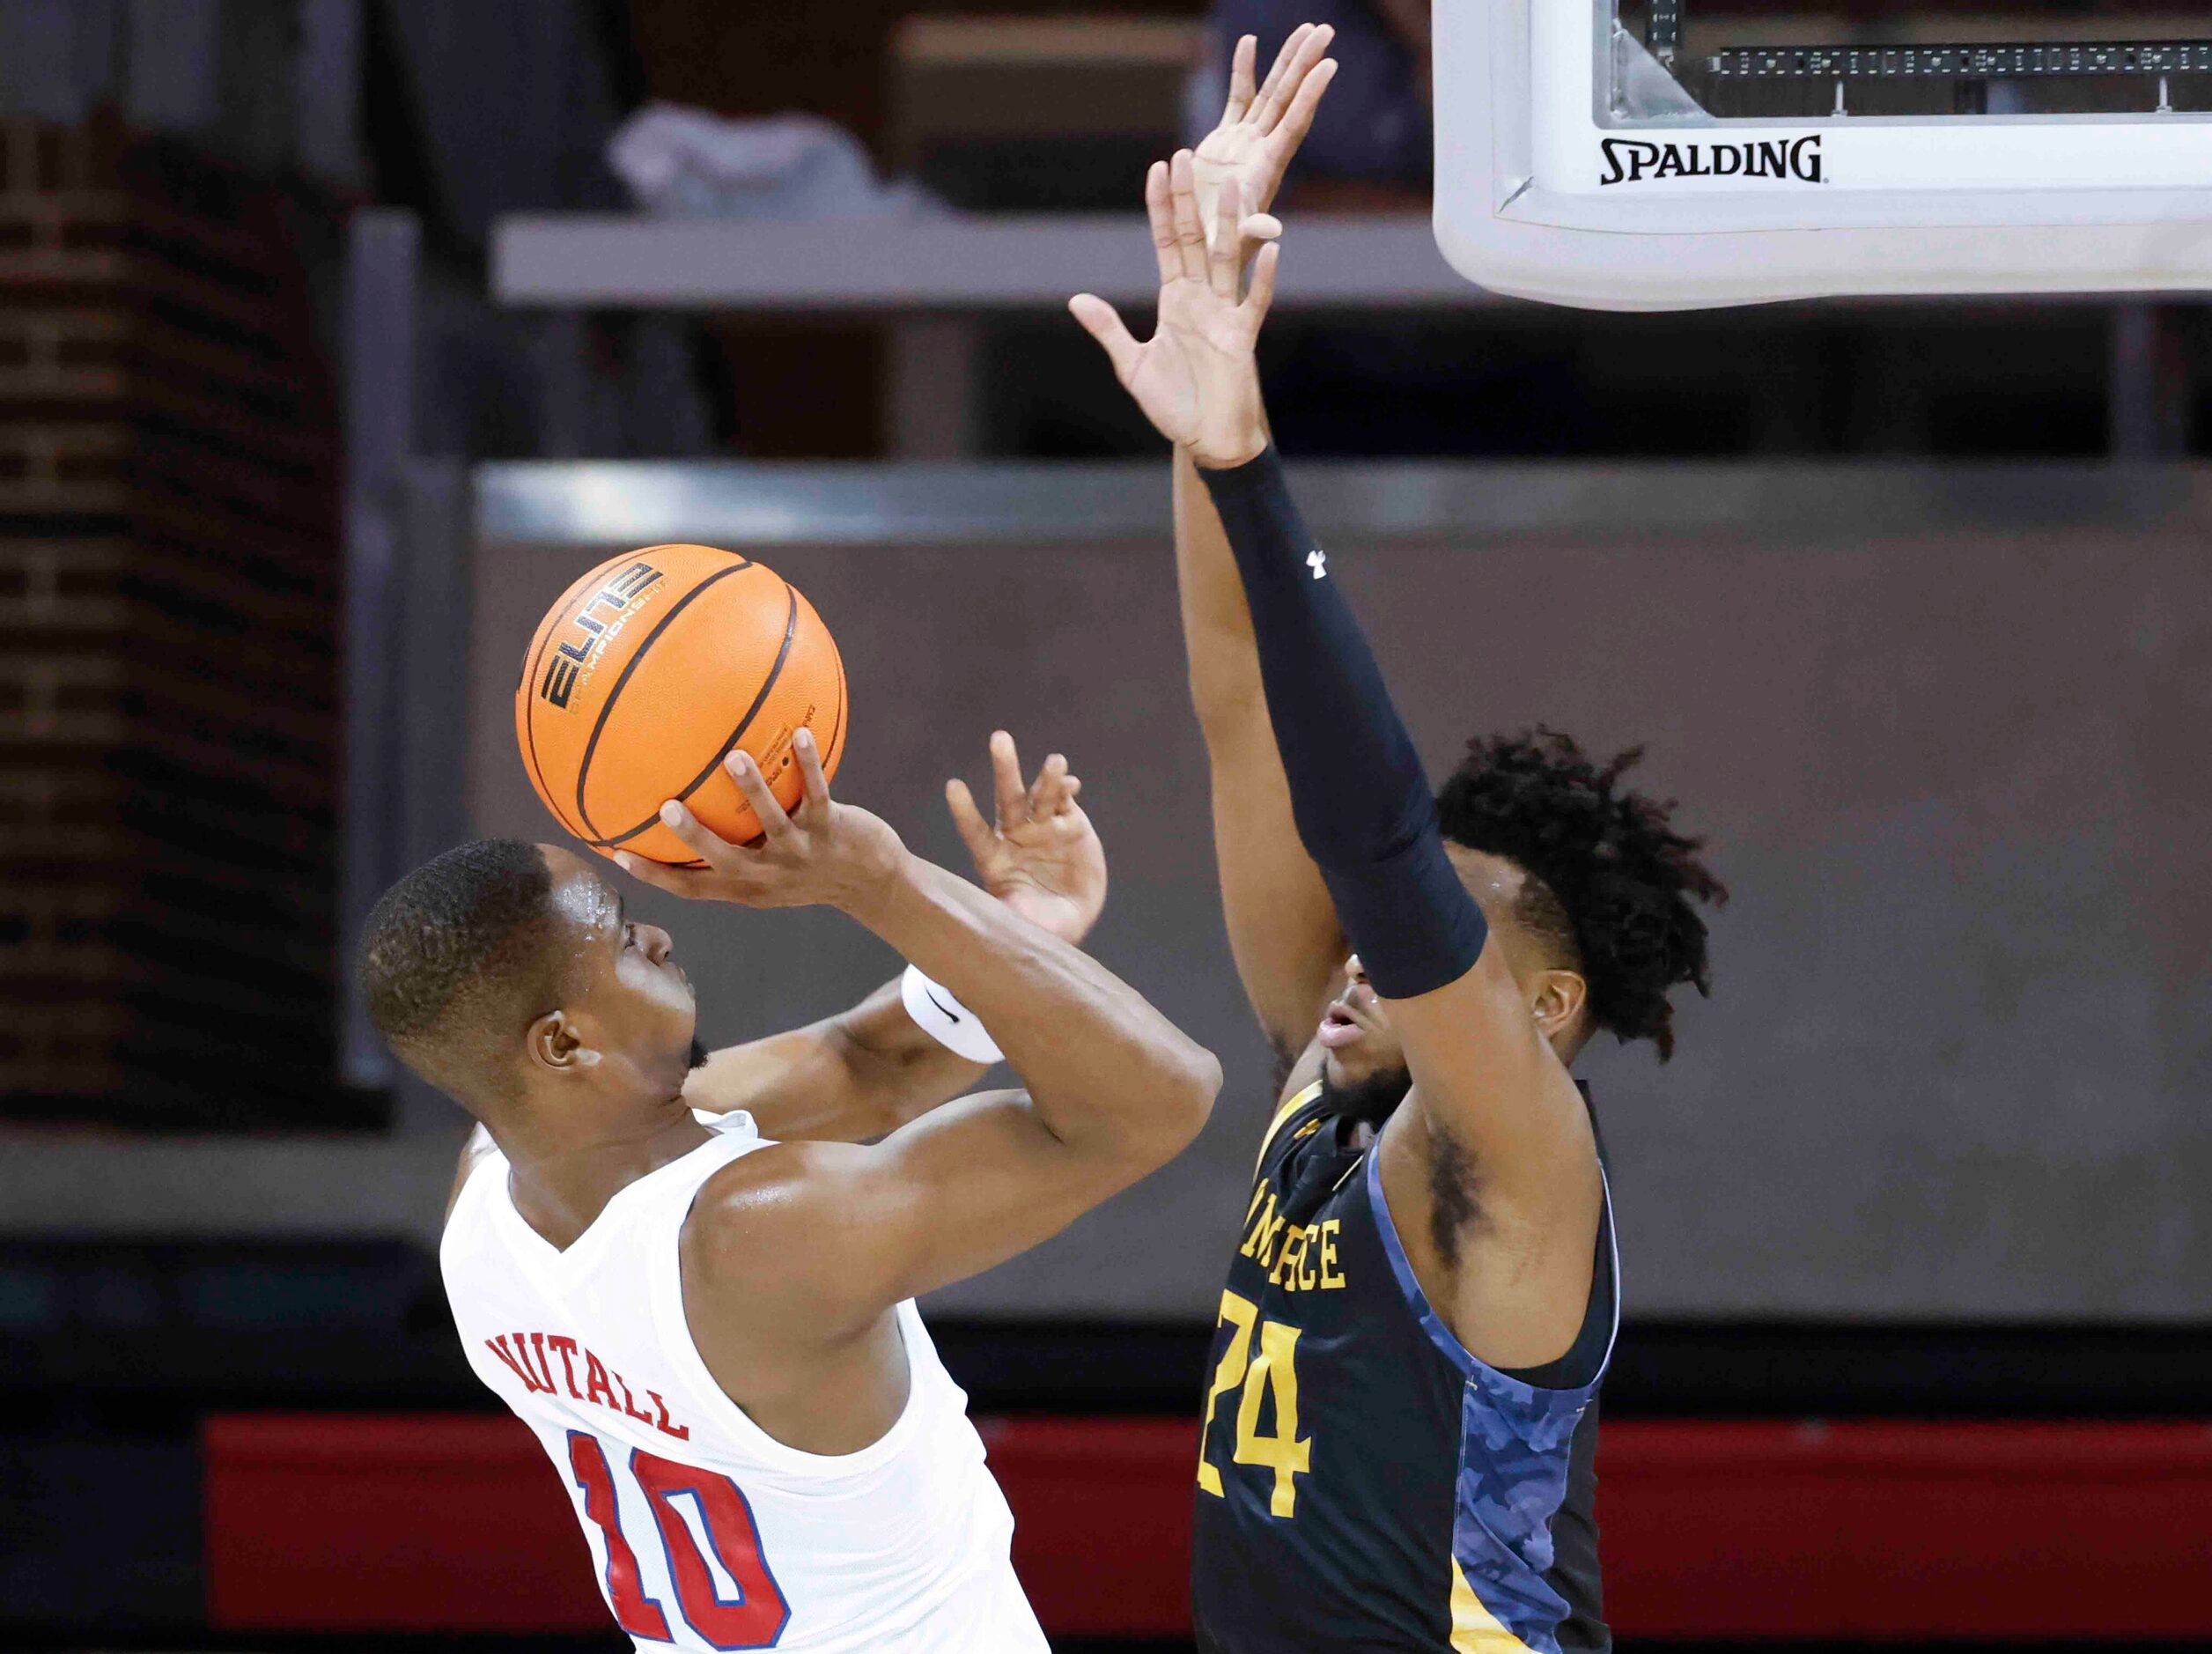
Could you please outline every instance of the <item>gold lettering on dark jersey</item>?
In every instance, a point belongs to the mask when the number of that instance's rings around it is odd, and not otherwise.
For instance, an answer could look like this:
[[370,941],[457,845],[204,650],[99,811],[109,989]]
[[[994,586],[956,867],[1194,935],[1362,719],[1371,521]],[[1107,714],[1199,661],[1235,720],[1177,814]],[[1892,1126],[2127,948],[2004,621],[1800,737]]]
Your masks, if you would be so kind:
[[1277,1215],[1275,1195],[1271,1187],[1265,1192],[1265,1204],[1252,1224],[1240,1252],[1242,1256],[1257,1259],[1263,1267],[1268,1266],[1278,1239],[1286,1226],[1286,1219]]
[[1278,1211],[1274,1190],[1264,1183],[1257,1191],[1246,1215],[1247,1226],[1239,1255],[1254,1259],[1267,1274],[1268,1284],[1292,1293],[1343,1289],[1347,1284],[1337,1258],[1340,1220],[1331,1218],[1316,1224],[1292,1225]]

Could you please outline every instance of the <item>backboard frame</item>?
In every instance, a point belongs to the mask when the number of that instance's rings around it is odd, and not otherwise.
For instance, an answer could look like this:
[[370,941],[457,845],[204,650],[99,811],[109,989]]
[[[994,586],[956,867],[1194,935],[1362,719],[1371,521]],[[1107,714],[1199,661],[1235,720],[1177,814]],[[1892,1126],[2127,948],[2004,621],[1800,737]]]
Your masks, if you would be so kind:
[[[1651,311],[1840,296],[2196,292],[2212,286],[2212,115],[2195,114],[1721,120],[1665,92],[1672,78],[1618,23],[1617,0],[1436,0],[1437,241],[1456,269],[1493,292],[1593,308]],[[1630,83],[1660,89],[1644,108],[1615,95]]]

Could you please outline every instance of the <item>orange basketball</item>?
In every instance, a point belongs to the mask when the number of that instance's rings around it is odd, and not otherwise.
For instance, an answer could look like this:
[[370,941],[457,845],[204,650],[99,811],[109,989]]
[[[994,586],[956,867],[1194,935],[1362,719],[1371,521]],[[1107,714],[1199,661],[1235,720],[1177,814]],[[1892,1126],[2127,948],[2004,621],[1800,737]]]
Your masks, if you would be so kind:
[[846,735],[846,687],[840,657],[830,632],[807,599],[766,566],[732,552],[691,543],[653,546],[607,561],[574,582],[547,613],[526,653],[515,702],[517,735],[525,768],[542,801],[571,832],[604,855],[621,850],[667,863],[691,864],[693,854],[657,817],[664,801],[678,799],[721,837],[741,844],[758,838],[762,827],[722,763],[740,745],[757,762],[780,803],[794,808],[803,789],[791,741],[800,726],[812,729],[826,773],[835,775]]

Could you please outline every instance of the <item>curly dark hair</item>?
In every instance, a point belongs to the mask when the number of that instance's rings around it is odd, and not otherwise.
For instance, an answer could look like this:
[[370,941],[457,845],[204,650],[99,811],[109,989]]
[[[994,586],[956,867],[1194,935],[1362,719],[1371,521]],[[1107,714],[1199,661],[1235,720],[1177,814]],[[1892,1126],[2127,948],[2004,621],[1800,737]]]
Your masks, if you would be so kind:
[[1520,902],[1522,921],[1552,941],[1587,980],[1591,1019],[1624,1043],[1649,1038],[1665,1061],[1674,1051],[1670,989],[1686,982],[1710,994],[1707,927],[1691,903],[1724,904],[1729,892],[1698,858],[1703,841],[1676,831],[1670,821],[1676,801],[1657,801],[1622,787],[1620,779],[1643,756],[1637,747],[1600,765],[1565,734],[1541,727],[1515,735],[1476,737],[1437,796],[1441,830],[1448,840],[1511,860],[1530,876]]

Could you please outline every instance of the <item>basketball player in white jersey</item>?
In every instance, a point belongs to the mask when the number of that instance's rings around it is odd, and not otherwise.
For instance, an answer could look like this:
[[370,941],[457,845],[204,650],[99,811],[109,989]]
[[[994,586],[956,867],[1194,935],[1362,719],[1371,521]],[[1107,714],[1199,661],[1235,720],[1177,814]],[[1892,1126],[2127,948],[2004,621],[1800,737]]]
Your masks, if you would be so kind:
[[[363,955],[371,1012],[399,1055],[481,1121],[458,1177],[441,1253],[449,1298],[474,1370],[540,1437],[568,1491],[612,1613],[639,1647],[1029,1654],[1047,1647],[1009,1565],[1010,1517],[957,1388],[940,1363],[911,1300],[1029,1249],[1176,1154],[1202,1126],[1220,1078],[1215,1060],[1074,945],[1103,901],[1104,862],[1059,758],[1025,792],[1010,738],[993,738],[999,820],[986,827],[959,783],[947,790],[991,895],[909,853],[883,821],[830,799],[813,744],[800,733],[804,802],[787,816],[742,753],[729,769],[767,829],[756,849],[723,843],[678,805],[663,814],[706,866],[703,871],[624,863],[640,879],[681,895],[763,907],[822,905],[842,910],[912,962],[907,979],[829,1023],[706,1057],[695,1042],[695,996],[663,931],[633,920],[590,860],[553,846],[487,840],[446,853],[394,886],[371,917]],[[1027,1087],[947,1100],[977,1083],[994,1038]],[[747,972],[805,968],[789,956],[734,961]]]

